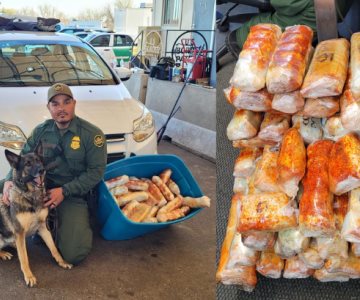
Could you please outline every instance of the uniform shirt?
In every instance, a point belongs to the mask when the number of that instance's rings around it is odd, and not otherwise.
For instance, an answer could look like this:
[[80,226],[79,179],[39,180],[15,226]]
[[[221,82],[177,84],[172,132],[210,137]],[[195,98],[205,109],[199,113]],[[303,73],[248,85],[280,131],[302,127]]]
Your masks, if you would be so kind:
[[[51,119],[44,122],[36,127],[28,139],[21,153],[23,154],[34,151],[34,150],[41,140],[44,162],[45,166],[50,168],[46,173],[47,188],[59,187],[63,187],[64,191],[65,197],[79,197],[83,196],[95,186],[103,177],[106,165],[107,157],[105,137],[101,130],[87,121],[75,116],[68,128],[60,132],[55,122]],[[7,179],[11,178],[10,173]]]

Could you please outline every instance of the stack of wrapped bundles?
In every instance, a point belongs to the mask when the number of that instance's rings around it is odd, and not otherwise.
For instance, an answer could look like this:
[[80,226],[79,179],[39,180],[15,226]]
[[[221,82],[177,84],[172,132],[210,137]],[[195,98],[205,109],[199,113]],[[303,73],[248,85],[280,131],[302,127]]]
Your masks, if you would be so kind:
[[227,128],[227,137],[240,151],[233,170],[234,181],[229,220],[216,277],[219,283],[235,285],[247,291],[253,291],[257,281],[256,271],[262,275],[271,278],[305,278],[311,276],[321,281],[346,281],[360,277],[360,140],[359,136],[360,126],[360,33],[352,34],[351,43],[345,39],[336,39],[320,42],[314,51],[312,44],[313,32],[309,27],[301,25],[287,27],[283,34],[275,24],[261,24],[252,27],[240,55],[228,88],[224,90],[227,101],[237,109]]

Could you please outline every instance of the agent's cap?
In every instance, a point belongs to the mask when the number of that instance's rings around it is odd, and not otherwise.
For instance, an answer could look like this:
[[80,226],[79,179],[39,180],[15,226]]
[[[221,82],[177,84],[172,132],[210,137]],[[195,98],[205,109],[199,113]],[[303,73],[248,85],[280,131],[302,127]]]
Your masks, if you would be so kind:
[[72,98],[73,98],[73,95],[68,85],[61,83],[56,83],[49,88],[48,93],[48,104],[54,96],[62,94],[62,95],[66,95]]

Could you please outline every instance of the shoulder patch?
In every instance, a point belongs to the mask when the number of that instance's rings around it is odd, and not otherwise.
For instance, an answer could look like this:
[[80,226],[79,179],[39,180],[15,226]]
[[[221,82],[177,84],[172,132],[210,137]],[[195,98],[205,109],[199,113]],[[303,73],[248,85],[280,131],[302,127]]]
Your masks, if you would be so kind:
[[94,145],[98,147],[102,147],[104,144],[104,140],[102,136],[100,135],[96,135],[94,138]]

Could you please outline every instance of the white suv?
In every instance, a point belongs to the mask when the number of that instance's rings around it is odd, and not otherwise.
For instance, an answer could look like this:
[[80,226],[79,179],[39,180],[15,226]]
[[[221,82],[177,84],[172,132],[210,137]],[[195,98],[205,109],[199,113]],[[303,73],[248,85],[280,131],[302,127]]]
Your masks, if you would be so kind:
[[[124,85],[116,74],[90,45],[71,35],[43,32],[6,32],[2,31],[0,37],[0,152],[4,153],[4,148],[20,150],[34,127],[51,116],[46,107],[47,93],[49,86],[57,82],[65,83],[70,86],[74,96],[77,101],[76,114],[101,128],[107,137],[108,162],[135,155],[150,154],[157,153],[156,136],[153,117],[148,109],[139,101],[132,98]],[[4,156],[0,154],[0,175],[3,179],[10,168]]]

